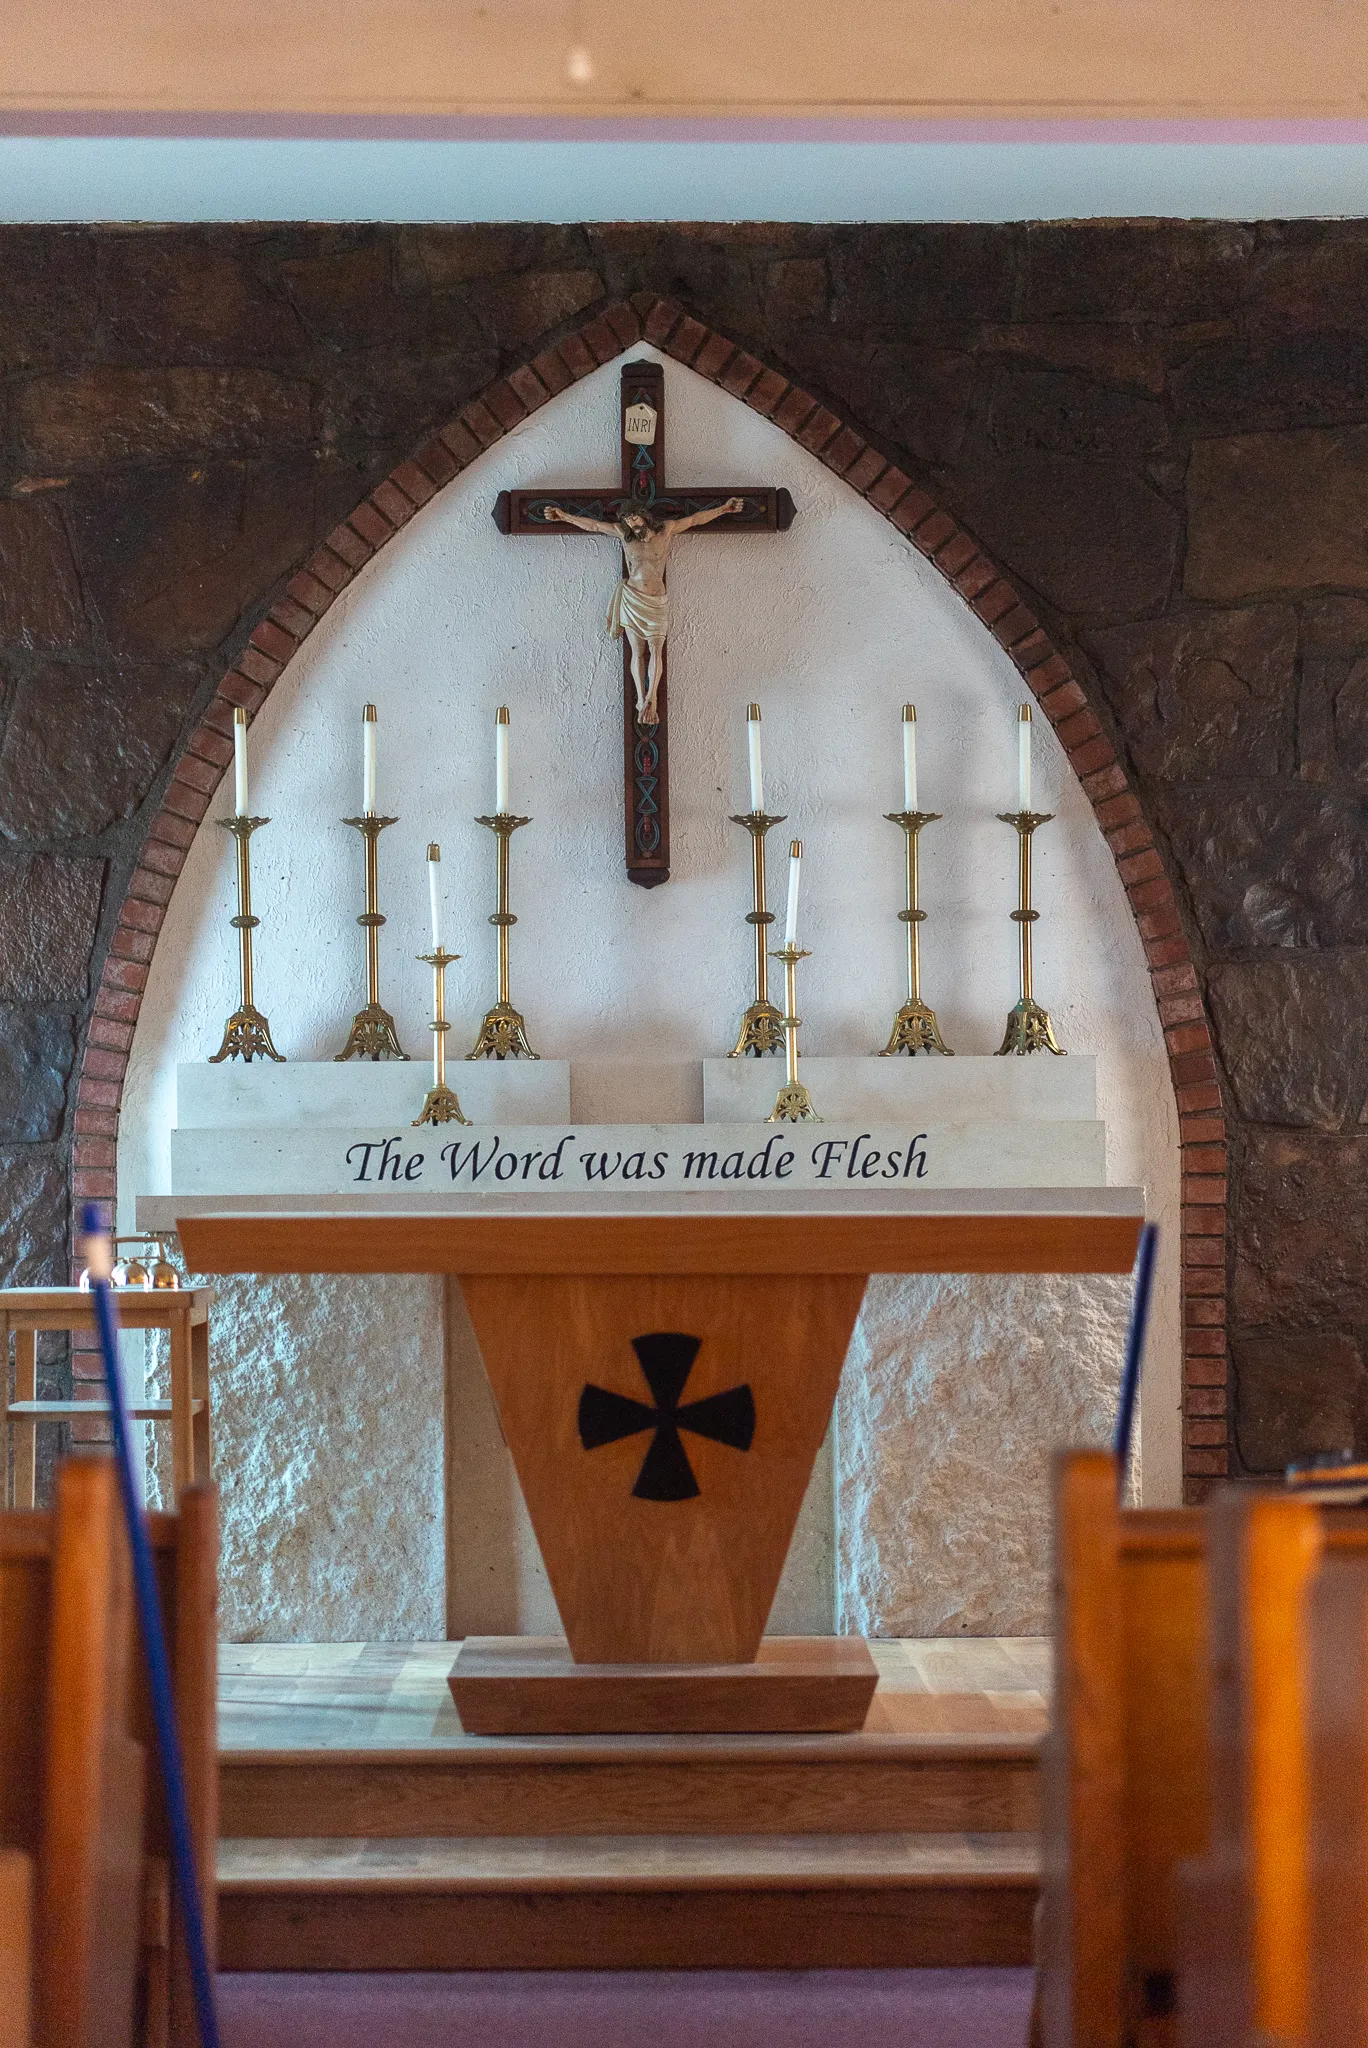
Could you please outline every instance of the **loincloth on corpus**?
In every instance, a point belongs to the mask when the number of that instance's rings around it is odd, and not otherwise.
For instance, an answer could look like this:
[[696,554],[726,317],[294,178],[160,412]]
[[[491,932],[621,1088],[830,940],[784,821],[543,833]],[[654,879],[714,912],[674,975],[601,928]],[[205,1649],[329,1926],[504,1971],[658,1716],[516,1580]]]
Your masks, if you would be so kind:
[[624,578],[618,585],[611,600],[606,621],[607,629],[613,637],[620,638],[626,633],[646,639],[665,639],[669,621],[668,598],[665,592],[657,595],[635,590]]

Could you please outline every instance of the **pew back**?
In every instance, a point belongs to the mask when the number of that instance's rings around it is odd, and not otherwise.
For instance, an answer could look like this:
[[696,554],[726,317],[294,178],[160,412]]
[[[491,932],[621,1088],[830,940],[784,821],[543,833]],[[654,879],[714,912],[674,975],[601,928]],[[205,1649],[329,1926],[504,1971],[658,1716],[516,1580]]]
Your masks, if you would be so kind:
[[1200,1515],[1194,1511],[1119,1511],[1115,1461],[1105,1452],[1070,1452],[1059,1460],[1056,1476],[1056,1667],[1054,1720],[1044,1751],[1044,1876],[1039,1951],[1039,2024],[1046,2048],[1119,2048],[1123,2040],[1157,2044],[1173,2039],[1180,1919],[1179,1868],[1206,1843],[1209,1817],[1206,1723],[1205,1559]]
[[1368,2035],[1368,1546],[1356,1556],[1345,1547],[1329,1547],[1307,1602],[1310,1862],[1309,2040],[1314,2048],[1361,2048]]
[[[82,1458],[60,1467],[57,1509],[0,1511],[0,1844],[38,1859],[37,1973],[44,1986],[63,1944],[87,1936],[73,1929],[71,1899],[87,1895],[64,1874],[87,1828],[92,1767],[87,1756],[73,1761],[73,1745],[92,1742],[88,1712],[77,1710],[76,1696],[96,1685],[97,1664],[81,1647],[81,1630],[94,1627],[89,1604],[102,1584],[116,1597],[121,1663],[103,1654],[100,1696],[112,1730],[104,1756],[118,1782],[100,1797],[137,1794],[139,1826],[131,1872],[122,1866],[109,1894],[122,1917],[109,1938],[124,1939],[130,1912],[142,1952],[142,2040],[175,2048],[194,2048],[196,2035],[183,1925],[169,1905],[169,1833],[159,1774],[151,1764],[155,1748],[144,1662],[138,1645],[127,1571],[127,1549],[113,1494],[114,1470],[109,1460]],[[150,1530],[170,1652],[206,1936],[212,1961],[215,1945],[215,1851],[217,1835],[216,1628],[217,1533],[213,1490],[187,1489],[176,1515],[151,1515]],[[74,1572],[63,1569],[63,1502],[95,1485],[115,1515],[109,1541],[119,1562],[117,1586],[87,1556]],[[39,2000],[38,2041],[73,2048],[82,2041],[71,2007],[70,1970],[55,1971],[60,2025],[69,2031],[55,2034]],[[123,1991],[103,2004],[107,2016],[124,2011]],[[49,1709],[62,1708],[49,1731]]]

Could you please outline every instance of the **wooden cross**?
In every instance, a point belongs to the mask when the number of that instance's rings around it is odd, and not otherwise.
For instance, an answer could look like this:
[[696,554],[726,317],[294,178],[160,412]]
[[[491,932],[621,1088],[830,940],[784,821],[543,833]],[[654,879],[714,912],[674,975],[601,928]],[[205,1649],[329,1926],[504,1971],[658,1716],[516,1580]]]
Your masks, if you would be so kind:
[[[664,465],[664,368],[652,362],[635,362],[622,369],[620,412],[621,480],[619,493],[594,485],[558,490],[500,492],[492,515],[501,532],[512,535],[565,534],[573,529],[546,519],[548,505],[582,516],[611,521],[638,505],[668,520],[715,507],[733,496],[742,500],[742,511],[721,516],[700,533],[786,531],[796,511],[788,490],[768,487],[722,486],[677,490],[666,488]],[[645,725],[637,717],[630,649],[623,639],[626,869],[630,881],[648,889],[669,879],[668,701],[663,679],[658,696],[658,723]]]

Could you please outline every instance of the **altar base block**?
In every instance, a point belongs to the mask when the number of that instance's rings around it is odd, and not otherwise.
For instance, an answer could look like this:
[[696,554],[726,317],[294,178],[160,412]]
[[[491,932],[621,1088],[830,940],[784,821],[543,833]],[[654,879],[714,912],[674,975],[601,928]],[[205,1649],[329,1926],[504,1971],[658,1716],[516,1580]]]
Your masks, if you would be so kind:
[[448,1683],[465,1731],[473,1735],[706,1734],[802,1734],[851,1732],[863,1727],[877,1682],[877,1669],[863,1637],[765,1637],[754,1663],[671,1664],[575,1663],[563,1637],[471,1637],[461,1645]]

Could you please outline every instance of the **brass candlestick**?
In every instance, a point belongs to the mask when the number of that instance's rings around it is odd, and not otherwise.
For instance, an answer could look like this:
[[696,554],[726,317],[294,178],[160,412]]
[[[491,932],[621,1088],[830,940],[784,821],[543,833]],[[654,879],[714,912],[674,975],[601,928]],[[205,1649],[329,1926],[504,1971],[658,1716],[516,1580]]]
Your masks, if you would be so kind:
[[378,841],[380,832],[398,819],[369,813],[341,821],[360,830],[365,842],[365,874],[366,910],[356,918],[366,934],[368,996],[365,1006],[355,1014],[346,1046],[335,1058],[338,1063],[356,1056],[377,1060],[389,1057],[407,1061],[409,1057],[399,1045],[394,1019],[380,1003],[379,980],[379,931],[387,920],[378,910]]
[[810,956],[810,951],[787,944],[772,955],[784,964],[786,979],[786,1014],[781,1021],[784,1029],[786,1058],[786,1078],[777,1095],[774,1108],[766,1121],[773,1123],[784,1121],[822,1121],[815,1111],[808,1089],[798,1079],[798,1030],[801,1022],[796,1005],[796,971],[798,961]]
[[238,913],[230,922],[239,934],[240,1006],[228,1019],[219,1051],[209,1059],[212,1064],[239,1057],[249,1064],[255,1055],[283,1063],[284,1058],[274,1046],[268,1020],[254,1005],[252,933],[260,921],[251,911],[250,840],[253,833],[271,821],[267,818],[242,814],[221,818],[219,822],[236,840]]
[[463,1114],[457,1095],[447,1084],[445,1073],[445,1036],[450,1027],[445,1015],[445,972],[448,965],[462,956],[449,953],[439,944],[432,953],[418,957],[432,966],[434,988],[433,1053],[434,1067],[433,1084],[428,1092],[419,1115],[414,1121],[415,1127],[427,1124],[438,1125],[454,1121],[464,1125],[470,1122]]
[[1020,1000],[1009,1013],[999,1055],[1032,1053],[1043,1049],[1063,1057],[1064,1049],[1058,1044],[1049,1014],[1033,998],[1031,927],[1040,914],[1031,906],[1031,847],[1034,831],[1054,816],[1025,810],[1015,813],[996,814],[1016,829],[1019,840],[1019,907],[1010,914],[1020,930]]
[[753,908],[745,920],[754,928],[755,950],[755,998],[743,1015],[736,1043],[728,1057],[736,1058],[751,1054],[758,1057],[779,1050],[783,1042],[783,1017],[768,997],[768,976],[767,927],[775,921],[766,904],[766,834],[776,824],[784,821],[783,816],[756,811],[732,815],[730,820],[746,828],[752,840]]
[[488,919],[498,930],[498,1000],[484,1018],[474,1047],[466,1058],[508,1058],[539,1059],[528,1043],[524,1018],[511,1003],[509,987],[509,930],[518,920],[509,910],[509,843],[513,832],[532,820],[500,811],[492,816],[480,816],[476,821],[494,832],[497,843],[497,911]]
[[908,1000],[896,1014],[889,1041],[881,1055],[932,1053],[953,1056],[953,1050],[944,1043],[935,1013],[921,1000],[919,927],[927,914],[919,907],[919,836],[925,824],[939,820],[942,814],[910,810],[885,814],[887,819],[902,826],[905,836],[905,868],[906,908],[898,913],[907,928]]

